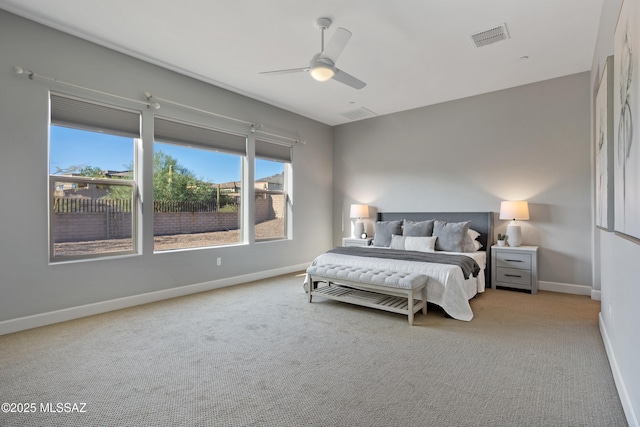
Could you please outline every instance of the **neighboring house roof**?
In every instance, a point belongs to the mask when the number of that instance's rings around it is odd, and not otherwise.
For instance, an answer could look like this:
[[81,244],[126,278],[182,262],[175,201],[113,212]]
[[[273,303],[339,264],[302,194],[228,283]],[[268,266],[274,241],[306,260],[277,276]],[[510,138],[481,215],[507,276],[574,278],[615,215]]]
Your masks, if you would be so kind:
[[109,178],[129,178],[133,176],[133,171],[129,170],[123,171],[118,171],[107,170],[103,171],[104,175]]
[[[255,189],[274,189],[278,190],[283,188],[284,180],[284,173],[280,173],[268,177],[257,179],[255,181]],[[235,190],[241,187],[241,182],[235,181],[233,182],[228,182],[217,184],[212,184],[212,186],[227,190]]]

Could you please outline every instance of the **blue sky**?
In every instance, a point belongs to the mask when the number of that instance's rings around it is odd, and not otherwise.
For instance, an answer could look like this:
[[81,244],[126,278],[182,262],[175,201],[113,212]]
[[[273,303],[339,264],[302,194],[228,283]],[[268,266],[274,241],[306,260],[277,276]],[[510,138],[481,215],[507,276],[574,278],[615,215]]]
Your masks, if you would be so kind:
[[[98,167],[104,170],[128,170],[133,161],[134,146],[133,140],[129,138],[56,126],[52,125],[50,129],[50,173],[54,174],[60,170],[64,170],[74,166],[83,167],[87,166]],[[159,150],[177,159],[178,163],[190,170],[199,178],[212,183],[220,183],[240,180],[241,172],[241,165],[236,156],[218,152],[196,149],[172,144],[154,143],[154,149]],[[277,162],[265,161],[258,159],[256,163],[256,170],[255,175],[257,179],[266,177],[283,171],[283,165]]]

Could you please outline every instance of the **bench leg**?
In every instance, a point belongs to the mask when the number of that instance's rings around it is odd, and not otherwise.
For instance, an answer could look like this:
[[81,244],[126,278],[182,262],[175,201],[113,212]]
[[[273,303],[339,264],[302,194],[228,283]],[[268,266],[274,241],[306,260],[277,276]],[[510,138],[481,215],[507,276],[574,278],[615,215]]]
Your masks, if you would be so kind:
[[314,287],[314,284],[312,276],[308,275],[308,281],[309,279],[308,285],[309,283],[308,296],[308,302],[311,303],[312,301],[312,291]]
[[408,316],[409,325],[411,326],[413,325],[414,315],[414,299],[413,290],[408,291],[408,307],[409,311]]
[[426,315],[427,313],[427,295],[426,286],[422,288],[422,300],[424,304],[422,310],[423,315]]

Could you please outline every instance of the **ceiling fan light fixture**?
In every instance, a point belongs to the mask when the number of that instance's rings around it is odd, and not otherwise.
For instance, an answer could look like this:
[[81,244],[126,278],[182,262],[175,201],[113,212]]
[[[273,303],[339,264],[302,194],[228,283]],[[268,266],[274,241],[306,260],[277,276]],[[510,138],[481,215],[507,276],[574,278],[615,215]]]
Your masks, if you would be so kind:
[[332,21],[328,18],[320,18],[316,21],[316,25],[321,31],[321,45],[320,51],[313,56],[307,67],[262,72],[259,74],[282,74],[304,72],[308,72],[315,81],[324,82],[333,79],[340,83],[344,84],[355,89],[361,89],[367,85],[353,76],[337,68],[335,63],[352,35],[350,31],[343,28],[338,28],[333,35],[325,49],[324,42],[324,32],[328,29]]
[[313,67],[310,71],[311,76],[317,81],[322,82],[329,80],[335,75],[335,71],[332,67],[325,65],[320,65]]

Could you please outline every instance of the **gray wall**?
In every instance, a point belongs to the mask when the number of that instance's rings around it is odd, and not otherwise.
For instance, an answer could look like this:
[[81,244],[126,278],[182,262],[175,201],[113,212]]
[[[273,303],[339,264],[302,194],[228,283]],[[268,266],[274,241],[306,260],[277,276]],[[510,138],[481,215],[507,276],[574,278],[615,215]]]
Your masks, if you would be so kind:
[[508,222],[497,220],[501,200],[529,200],[531,220],[521,222],[525,244],[539,245],[539,276],[541,281],[587,287],[587,294],[592,285],[591,255],[590,107],[589,72],[570,76],[339,126],[334,129],[334,223],[345,224],[344,230],[334,227],[334,244],[350,233],[348,211],[350,203],[367,203],[382,211],[496,211],[496,233],[505,231]]
[[[244,280],[253,273],[260,274],[276,273],[307,263],[331,245],[332,131],[330,127],[297,115],[163,69],[15,16],[0,10],[0,199],[3,203],[0,213],[0,327],[2,321],[188,285],[220,281],[227,283]],[[152,254],[153,222],[148,205],[142,228],[143,250],[142,255],[53,265],[48,264],[47,170],[48,90],[56,90],[94,98],[93,94],[47,81],[16,75],[11,68],[16,65],[68,82],[143,101],[145,91],[185,104],[252,122],[265,123],[265,130],[303,139],[309,143],[295,145],[293,155],[293,236],[291,240],[187,251]],[[152,182],[151,162],[152,134],[148,124],[143,130],[143,181]],[[159,113],[200,121],[212,118],[164,104]],[[152,200],[152,186],[145,186],[143,200]],[[143,120],[151,118],[152,110],[143,109]],[[216,266],[215,257],[222,257],[222,266]],[[120,103],[106,96],[105,101]]]
[[[607,351],[616,383],[630,426],[640,426],[640,352],[640,281],[637,270],[637,265],[640,258],[640,244],[629,241],[615,234],[594,228],[594,249],[596,265],[596,277],[601,289],[601,303],[600,328]],[[614,53],[613,36],[622,0],[605,0],[599,30],[591,73],[592,93],[595,93],[606,58]]]

